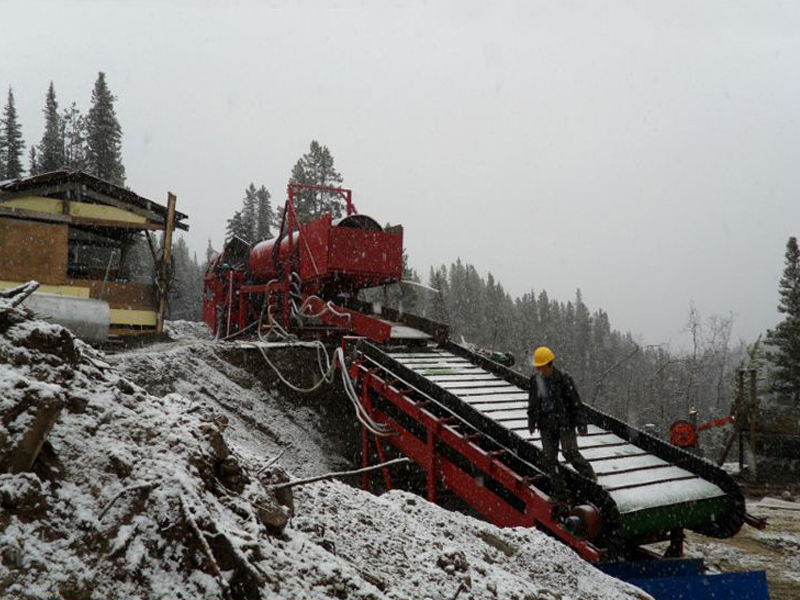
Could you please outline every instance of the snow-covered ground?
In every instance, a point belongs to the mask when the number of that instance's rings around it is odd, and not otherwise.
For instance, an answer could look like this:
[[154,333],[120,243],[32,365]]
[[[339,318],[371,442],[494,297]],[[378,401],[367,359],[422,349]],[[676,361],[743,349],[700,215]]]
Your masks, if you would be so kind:
[[63,407],[31,472],[0,474],[0,598],[321,598],[606,599],[647,598],[646,594],[597,571],[562,545],[534,529],[503,529],[437,507],[401,491],[377,497],[339,482],[323,482],[297,487],[293,500],[271,486],[286,476],[279,467],[266,468],[269,458],[288,447],[280,463],[294,476],[315,474],[339,468],[346,462],[323,432],[318,414],[306,407],[295,407],[277,390],[268,390],[247,372],[223,359],[212,342],[183,323],[172,326],[173,342],[105,357],[59,327],[36,321],[0,300],[0,454],[5,468],[46,402]]
[[688,533],[686,551],[688,556],[704,558],[711,571],[724,572],[755,570],[766,570],[769,590],[772,600],[797,600],[800,596],[800,502],[780,500],[775,498],[766,497],[759,500],[748,501],[748,511],[755,516],[768,518],[767,529],[759,530],[745,525],[735,538],[721,540],[708,538],[692,533]]

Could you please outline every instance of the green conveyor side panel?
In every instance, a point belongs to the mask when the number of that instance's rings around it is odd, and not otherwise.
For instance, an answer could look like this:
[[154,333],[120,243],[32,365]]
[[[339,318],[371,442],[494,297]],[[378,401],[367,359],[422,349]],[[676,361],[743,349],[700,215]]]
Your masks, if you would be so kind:
[[724,496],[715,498],[645,509],[621,515],[622,536],[627,539],[638,539],[665,534],[675,529],[700,527],[722,517],[730,511],[729,500]]

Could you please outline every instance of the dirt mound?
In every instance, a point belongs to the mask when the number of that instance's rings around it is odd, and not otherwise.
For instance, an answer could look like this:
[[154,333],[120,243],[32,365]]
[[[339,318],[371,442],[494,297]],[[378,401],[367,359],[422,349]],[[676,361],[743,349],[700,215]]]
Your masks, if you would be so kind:
[[[0,596],[19,598],[363,598],[454,597],[458,589],[461,598],[643,598],[639,592],[596,571],[558,543],[533,530],[502,530],[438,508],[410,495],[394,492],[379,498],[340,483],[317,483],[296,489],[292,522],[292,498],[270,486],[288,477],[280,468],[268,467],[263,448],[295,443],[295,460],[317,473],[338,460],[323,460],[324,444],[316,445],[311,415],[289,418],[256,397],[264,391],[246,381],[245,374],[188,345],[114,357],[115,367],[109,366],[109,358],[77,340],[60,327],[36,321],[0,299],[0,454],[4,457],[0,479]],[[14,462],[45,406],[56,412],[44,444],[32,449],[33,463]],[[140,380],[148,370],[151,382],[162,380],[164,394],[152,394],[124,374],[127,368]],[[223,409],[222,404],[234,403],[236,389],[250,419],[263,425],[253,430],[239,411]],[[182,380],[175,373],[195,373],[198,367],[204,376]]]

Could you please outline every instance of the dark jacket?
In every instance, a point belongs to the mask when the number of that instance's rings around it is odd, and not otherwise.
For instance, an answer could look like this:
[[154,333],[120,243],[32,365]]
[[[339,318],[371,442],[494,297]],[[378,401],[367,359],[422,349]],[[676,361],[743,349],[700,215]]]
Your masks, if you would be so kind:
[[[550,381],[550,386],[553,404],[553,417],[561,429],[576,429],[581,432],[586,430],[586,417],[584,408],[572,377],[554,367],[554,371]],[[533,375],[530,380],[528,412],[528,424],[529,430],[540,429],[543,423],[542,412],[542,401],[537,383],[537,375]]]

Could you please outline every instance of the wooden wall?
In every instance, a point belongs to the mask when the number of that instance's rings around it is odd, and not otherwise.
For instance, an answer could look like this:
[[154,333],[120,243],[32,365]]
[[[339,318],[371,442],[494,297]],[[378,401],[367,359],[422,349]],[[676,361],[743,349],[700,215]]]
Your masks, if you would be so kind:
[[68,226],[64,224],[41,223],[16,219],[0,218],[0,280],[19,281],[25,282],[34,279],[43,284],[62,285],[66,283],[66,278],[68,255]]
[[103,280],[92,280],[70,279],[68,285],[90,287],[89,297],[100,299],[103,292],[102,299],[106,300],[112,309],[139,310],[155,311],[157,307],[155,293],[155,286],[141,283],[107,282],[103,291]]

